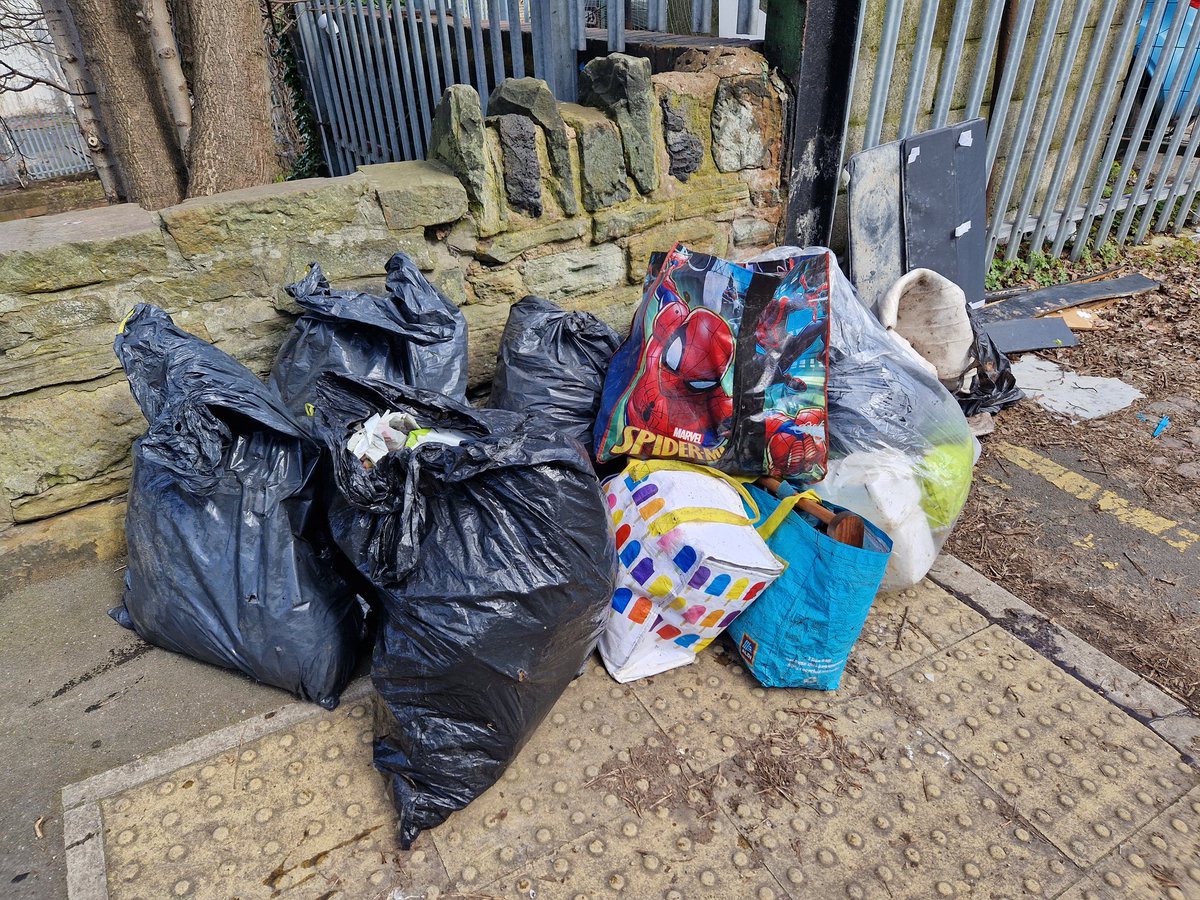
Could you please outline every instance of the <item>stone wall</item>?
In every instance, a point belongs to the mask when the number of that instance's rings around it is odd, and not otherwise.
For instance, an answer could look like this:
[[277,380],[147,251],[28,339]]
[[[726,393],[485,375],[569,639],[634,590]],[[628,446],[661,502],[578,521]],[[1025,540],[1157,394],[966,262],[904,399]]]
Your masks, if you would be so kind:
[[[619,329],[626,329],[650,253],[682,240],[701,250],[735,256],[772,244],[780,215],[779,165],[783,98],[759,54],[741,49],[686,54],[676,71],[651,77],[648,61],[616,55],[591,62],[582,77],[584,105],[556,104],[542,82],[510,79],[491,97],[486,121],[473,89],[456,85],[443,99],[436,116],[430,161],[371,165],[347,177],[282,183],[193,200],[154,213],[129,205],[0,224],[0,419],[6,436],[0,454],[0,546],[12,546],[19,525],[119,496],[127,485],[132,440],[146,428],[112,352],[112,339],[125,312],[139,300],[160,305],[181,325],[265,374],[297,311],[282,289],[318,260],[335,286],[379,287],[387,258],[398,249],[409,254],[436,285],[461,305],[470,327],[470,375],[473,385],[488,381],[509,305],[528,293],[544,295],[570,308],[591,310]],[[88,518],[111,530],[113,515]]]

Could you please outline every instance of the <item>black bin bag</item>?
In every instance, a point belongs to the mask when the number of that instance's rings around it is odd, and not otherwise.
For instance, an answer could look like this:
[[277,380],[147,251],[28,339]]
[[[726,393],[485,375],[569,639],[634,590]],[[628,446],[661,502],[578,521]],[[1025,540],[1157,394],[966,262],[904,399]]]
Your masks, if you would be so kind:
[[621,341],[617,333],[593,315],[581,311],[567,312],[553,302],[533,296],[527,296],[511,308],[501,341],[491,390],[490,407],[537,414],[555,430],[575,438],[591,453],[593,448],[593,428],[609,363]]
[[321,447],[304,434],[273,390],[226,353],[176,327],[166,313],[154,306],[140,305],[129,315],[113,346],[126,374],[134,397],[150,425],[135,443],[126,522],[128,557],[123,604],[109,614],[152,644],[246,674],[332,709],[353,672],[363,633],[363,613],[354,591],[339,574],[318,485]]
[[[498,779],[587,659],[604,625],[616,575],[616,557],[597,480],[576,442],[546,432],[540,420],[503,410],[475,410],[433,392],[327,375],[319,381],[314,419],[331,452],[337,491],[329,510],[331,530],[340,547],[372,586],[381,613],[372,667],[372,680],[386,707],[375,745],[375,766],[385,774],[397,810],[401,845],[407,849],[420,831],[433,827],[478,796]],[[408,413],[423,427],[451,430],[466,437],[461,445],[426,443],[389,453],[369,470],[344,447],[355,426],[373,414],[387,411]]]
[[284,288],[305,311],[285,339],[277,355],[270,378],[290,410],[304,421],[317,378],[326,371],[430,389],[462,400],[467,388],[467,323],[456,305],[426,280],[412,260],[403,253],[395,253],[386,264],[386,296],[332,290],[319,265],[314,262],[305,278]]

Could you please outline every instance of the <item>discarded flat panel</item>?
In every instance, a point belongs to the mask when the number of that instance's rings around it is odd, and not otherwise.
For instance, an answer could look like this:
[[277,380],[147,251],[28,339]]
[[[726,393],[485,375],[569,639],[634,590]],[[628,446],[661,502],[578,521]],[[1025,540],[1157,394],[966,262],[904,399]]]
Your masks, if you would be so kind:
[[1060,318],[1044,318],[1042,319],[1025,319],[997,322],[986,325],[984,330],[993,340],[1000,351],[1007,354],[1041,349],[1077,346],[1078,340],[1064,321]]
[[1117,379],[1079,375],[1048,361],[1035,356],[1025,356],[1012,365],[1012,371],[1017,380],[1018,387],[1047,410],[1067,415],[1077,419],[1092,419],[1123,409],[1145,396],[1139,390]]
[[985,208],[986,156],[983,119],[973,120],[906,138],[901,152],[904,241],[904,261],[908,270],[920,267],[931,269],[960,285],[972,307],[984,300],[986,212]]
[[984,306],[977,311],[978,319],[984,323],[1037,316],[1089,302],[1135,295],[1159,287],[1159,283],[1143,275],[1135,273],[1118,278],[1095,282],[1065,284],[1031,291],[1006,300]]
[[849,164],[848,214],[851,279],[864,303],[873,309],[892,284],[904,274],[903,239],[900,176],[900,143],[895,142],[881,145],[854,155]]

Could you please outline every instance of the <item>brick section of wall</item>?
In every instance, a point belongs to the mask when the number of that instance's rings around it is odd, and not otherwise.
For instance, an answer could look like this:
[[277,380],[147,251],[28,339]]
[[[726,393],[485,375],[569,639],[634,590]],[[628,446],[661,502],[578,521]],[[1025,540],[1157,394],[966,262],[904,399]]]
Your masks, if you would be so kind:
[[[126,490],[132,441],[146,428],[111,349],[122,316],[138,301],[161,305],[182,326],[223,349],[264,375],[297,313],[282,286],[303,276],[310,261],[319,261],[334,285],[381,289],[385,262],[396,250],[408,253],[435,284],[460,305],[469,323],[471,383],[488,381],[509,306],[528,293],[542,293],[569,308],[590,310],[617,328],[626,330],[650,253],[682,239],[700,251],[741,255],[772,244],[780,216],[779,157],[784,102],[760,55],[739,48],[738,66],[725,57],[713,78],[648,77],[643,86],[653,111],[640,141],[624,140],[624,146],[650,148],[658,186],[643,195],[627,172],[617,114],[599,119],[576,107],[565,112],[573,182],[564,186],[552,167],[545,127],[536,132],[543,213],[536,219],[509,207],[506,198],[500,123],[478,117],[478,99],[461,93],[443,102],[437,158],[450,162],[412,162],[369,166],[348,177],[282,183],[193,200],[155,213],[129,205],[0,224],[0,419],[7,437],[0,448],[0,549],[23,546],[23,524],[117,497]],[[686,114],[675,118],[675,127],[691,130],[702,155],[693,172],[673,175],[660,110],[665,97]],[[769,150],[749,155],[728,143],[748,140]],[[116,527],[112,515],[91,518]]]

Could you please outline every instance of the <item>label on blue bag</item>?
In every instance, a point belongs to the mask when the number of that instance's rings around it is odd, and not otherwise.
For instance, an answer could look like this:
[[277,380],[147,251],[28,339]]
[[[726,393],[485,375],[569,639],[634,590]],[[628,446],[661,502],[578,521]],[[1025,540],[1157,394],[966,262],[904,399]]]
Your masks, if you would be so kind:
[[751,638],[748,634],[744,634],[738,646],[739,652],[748,664],[753,664],[758,647],[758,642]]

